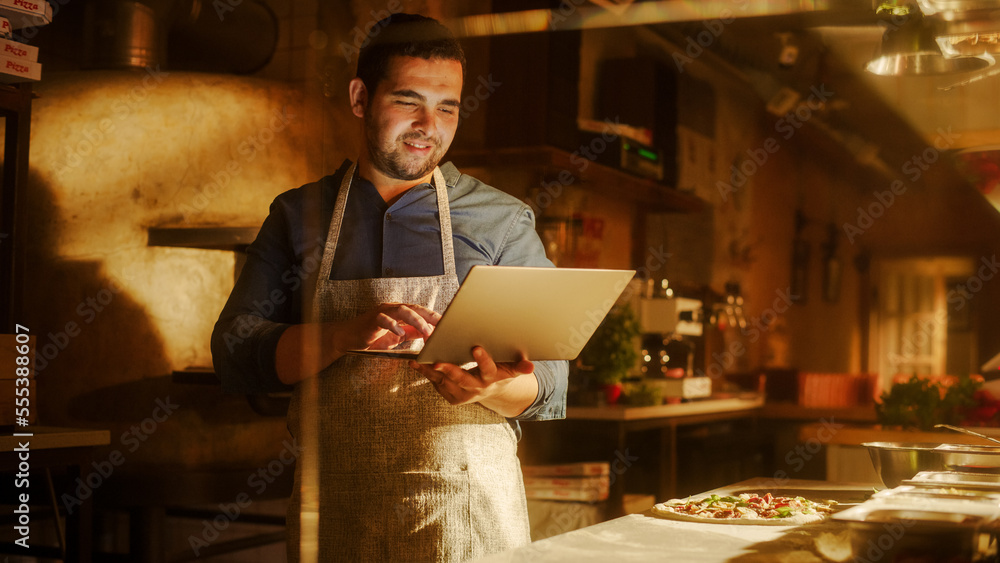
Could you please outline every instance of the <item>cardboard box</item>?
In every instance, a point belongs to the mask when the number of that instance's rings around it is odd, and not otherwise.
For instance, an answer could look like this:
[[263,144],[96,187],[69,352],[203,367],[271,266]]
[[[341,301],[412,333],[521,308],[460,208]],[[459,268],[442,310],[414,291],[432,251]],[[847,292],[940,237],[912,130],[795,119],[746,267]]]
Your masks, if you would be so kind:
[[610,464],[606,462],[583,462],[570,464],[538,466],[522,466],[522,473],[524,477],[551,477],[574,476],[589,476],[610,475]]
[[526,499],[539,500],[552,500],[586,502],[594,502],[606,500],[609,494],[608,490],[590,489],[564,488],[532,488],[526,490]]
[[13,83],[40,80],[42,65],[39,63],[10,57],[0,56],[0,82]]
[[14,59],[24,60],[32,62],[37,62],[39,49],[36,47],[12,40],[0,38],[0,55]]
[[51,23],[53,13],[51,5],[45,0],[0,0],[0,16],[8,19],[14,30],[31,27],[35,27]]
[[603,489],[609,489],[609,477],[605,475],[594,477],[524,477],[524,486],[527,488],[571,488],[586,489],[590,488]]

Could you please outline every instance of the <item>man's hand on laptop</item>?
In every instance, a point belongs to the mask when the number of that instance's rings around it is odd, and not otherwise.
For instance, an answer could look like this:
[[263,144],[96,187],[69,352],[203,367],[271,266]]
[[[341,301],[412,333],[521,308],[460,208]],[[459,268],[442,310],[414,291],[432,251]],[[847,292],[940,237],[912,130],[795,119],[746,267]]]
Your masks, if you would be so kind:
[[448,363],[420,364],[414,361],[409,362],[410,367],[419,371],[432,383],[440,395],[453,405],[460,405],[477,402],[507,417],[516,416],[525,410],[534,400],[537,394],[537,381],[533,376],[534,366],[531,361],[524,358],[517,362],[505,363],[496,363],[485,349],[478,346],[473,349],[473,357],[479,365],[468,372],[457,365]]
[[420,305],[395,303],[385,303],[353,319],[340,323],[334,334],[334,347],[342,354],[350,350],[367,349],[377,350],[390,349],[405,341],[429,337],[441,317],[439,313]]

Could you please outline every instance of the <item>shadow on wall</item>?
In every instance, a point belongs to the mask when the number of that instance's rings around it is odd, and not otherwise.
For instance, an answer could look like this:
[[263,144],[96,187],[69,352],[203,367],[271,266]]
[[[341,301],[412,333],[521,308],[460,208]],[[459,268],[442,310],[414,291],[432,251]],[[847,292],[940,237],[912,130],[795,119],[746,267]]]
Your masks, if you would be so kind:
[[[134,298],[135,292],[149,293],[134,265],[115,272],[108,267],[107,257],[96,253],[88,259],[59,257],[60,238],[66,223],[87,210],[60,210],[58,192],[37,171],[31,170],[26,194],[25,239],[27,254],[22,323],[37,336],[36,366],[38,425],[111,430],[111,444],[95,452],[94,461],[114,473],[91,480],[102,484],[101,498],[130,497],[146,492],[150,502],[211,501],[215,492],[221,500],[232,500],[234,488],[245,487],[246,478],[278,457],[290,439],[283,416],[263,418],[252,410],[244,396],[224,395],[220,386],[174,383],[171,375],[173,368],[161,331],[171,330],[171,324],[154,318],[148,308]],[[203,482],[207,474],[226,480],[225,487]],[[188,272],[178,270],[171,274],[181,280]],[[201,311],[214,320],[219,311]],[[106,221],[124,221],[127,217],[111,216]],[[176,482],[176,487],[166,486],[165,476]],[[186,497],[172,496],[175,490],[187,492]],[[93,472],[84,467],[83,478]],[[145,240],[132,245],[145,247]]]

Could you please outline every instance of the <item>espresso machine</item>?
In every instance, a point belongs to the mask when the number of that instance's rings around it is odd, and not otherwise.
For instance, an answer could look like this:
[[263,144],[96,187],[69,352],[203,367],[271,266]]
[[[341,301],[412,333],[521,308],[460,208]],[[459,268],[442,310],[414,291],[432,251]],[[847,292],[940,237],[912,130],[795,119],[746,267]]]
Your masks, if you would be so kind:
[[703,329],[703,301],[675,295],[667,280],[663,280],[655,291],[646,290],[638,300],[636,307],[641,331],[640,370],[644,383],[660,389],[667,403],[675,403],[680,401],[711,396],[711,378],[697,375],[694,368],[698,350],[702,345]]

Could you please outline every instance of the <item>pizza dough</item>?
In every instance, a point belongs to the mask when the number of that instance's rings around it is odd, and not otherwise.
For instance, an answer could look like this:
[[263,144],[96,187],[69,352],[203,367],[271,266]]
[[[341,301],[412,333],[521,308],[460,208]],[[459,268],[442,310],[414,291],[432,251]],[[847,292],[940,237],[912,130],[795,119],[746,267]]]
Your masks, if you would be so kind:
[[827,503],[816,502],[800,497],[776,497],[768,493],[761,495],[750,493],[744,493],[737,496],[721,496],[715,494],[699,498],[675,499],[654,505],[652,511],[655,515],[671,519],[694,522],[746,525],[795,526],[819,522],[832,512],[831,501]]

